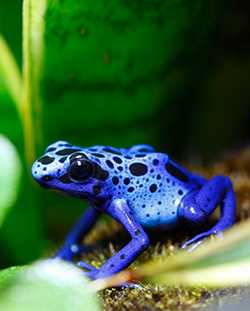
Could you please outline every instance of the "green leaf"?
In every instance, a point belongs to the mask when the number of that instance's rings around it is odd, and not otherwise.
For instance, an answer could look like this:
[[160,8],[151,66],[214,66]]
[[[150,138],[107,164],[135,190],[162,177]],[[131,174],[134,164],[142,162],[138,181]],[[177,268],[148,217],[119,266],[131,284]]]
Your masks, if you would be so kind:
[[[21,121],[20,117],[22,113],[22,85],[20,69],[19,69],[14,56],[7,42],[0,33],[0,114],[1,118],[0,127],[0,133],[4,134],[13,141],[19,150],[23,143],[21,134]],[[3,8],[0,8],[1,16],[3,13]]]
[[7,284],[5,289],[0,292],[0,309],[8,311],[43,311],[47,310],[54,311],[72,311],[70,310],[79,311],[85,310],[88,311],[96,311],[100,310],[98,298],[92,286],[90,281],[83,276],[82,271],[70,264],[64,262],[48,260],[39,262],[27,268],[18,271],[8,269],[4,274],[0,273],[0,285],[1,283],[1,278],[7,276],[8,281],[3,284]]
[[12,280],[19,272],[24,270],[25,268],[25,266],[12,266],[14,267],[7,268],[0,271],[0,292],[1,294],[1,290],[5,289]]
[[[46,131],[50,141],[59,137],[69,138],[80,144],[103,144],[128,145],[140,141],[149,142],[155,130],[152,126],[154,119],[158,120],[160,111],[165,112],[164,126],[173,119],[173,114],[169,113],[170,108],[174,105],[173,100],[190,88],[191,79],[196,77],[196,71],[206,59],[206,48],[203,43],[211,40],[211,32],[215,25],[221,5],[221,1],[174,0],[132,0],[91,0],[67,1],[48,0],[46,15],[45,42],[46,52],[43,85]],[[204,58],[197,59],[197,55],[204,55]],[[178,107],[175,115],[178,119]]]
[[21,78],[21,74],[15,59],[7,43],[0,34],[0,52],[1,50],[0,57],[0,94],[7,93],[11,98],[15,104],[18,112],[21,113],[22,86]]
[[182,270],[173,271],[163,274],[155,276],[150,277],[149,281],[153,282],[157,284],[179,285],[190,286],[197,286],[218,287],[241,286],[250,285],[250,260],[245,261],[241,261],[233,262],[230,264],[224,264],[211,266],[200,269],[195,268],[191,269],[186,268]]
[[18,191],[18,185],[20,180],[21,172],[21,164],[16,150],[12,144],[3,136],[0,135],[0,199],[0,226],[1,226],[9,208],[15,203],[17,197]]
[[225,233],[225,239],[211,240],[206,242],[191,254],[185,251],[181,251],[174,256],[170,258],[166,262],[160,262],[148,263],[140,268],[140,272],[147,278],[153,282],[171,284],[175,282],[182,285],[188,285],[193,286],[197,285],[218,286],[234,286],[250,284],[250,221],[236,225]]

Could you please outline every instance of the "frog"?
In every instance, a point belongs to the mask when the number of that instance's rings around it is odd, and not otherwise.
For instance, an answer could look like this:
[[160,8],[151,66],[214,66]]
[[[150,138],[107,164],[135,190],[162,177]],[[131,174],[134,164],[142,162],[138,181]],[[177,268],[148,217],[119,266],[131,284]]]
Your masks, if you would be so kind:
[[101,214],[106,214],[122,225],[131,238],[128,243],[119,250],[98,268],[83,261],[77,263],[85,275],[92,279],[96,279],[109,277],[128,267],[150,244],[149,235],[150,230],[158,230],[166,232],[175,228],[181,228],[187,224],[198,228],[205,224],[216,209],[220,207],[220,216],[216,223],[209,229],[198,234],[183,244],[182,248],[189,250],[194,249],[212,235],[223,237],[223,233],[234,224],[236,216],[236,203],[235,194],[232,183],[229,177],[220,175],[207,179],[196,173],[192,173],[163,152],[157,152],[152,146],[145,144],[140,144],[127,148],[118,148],[107,146],[95,145],[91,147],[82,147],[73,145],[66,141],[58,141],[49,145],[42,156],[33,163],[32,170],[32,176],[39,185],[45,188],[57,190],[71,196],[87,201],[88,205],[85,209],[83,214],[66,237],[64,243],[53,257],[74,263],[77,256],[84,251],[84,238],[95,225]]

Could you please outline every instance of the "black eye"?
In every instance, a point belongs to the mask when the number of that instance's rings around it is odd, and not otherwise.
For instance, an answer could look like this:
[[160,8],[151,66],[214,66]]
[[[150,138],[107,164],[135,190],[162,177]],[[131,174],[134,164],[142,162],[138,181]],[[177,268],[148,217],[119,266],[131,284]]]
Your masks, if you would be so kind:
[[94,171],[94,167],[92,163],[89,160],[85,159],[77,159],[71,163],[69,170],[69,174],[71,178],[77,181],[84,181],[88,179],[92,176]]

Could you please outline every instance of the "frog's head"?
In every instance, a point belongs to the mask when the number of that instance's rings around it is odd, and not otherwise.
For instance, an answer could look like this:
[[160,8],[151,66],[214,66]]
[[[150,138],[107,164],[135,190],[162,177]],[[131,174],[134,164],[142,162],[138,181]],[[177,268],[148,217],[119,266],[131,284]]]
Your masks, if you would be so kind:
[[105,198],[106,193],[105,188],[105,181],[109,178],[109,173],[103,168],[99,159],[95,158],[87,148],[77,147],[70,144],[64,141],[58,141],[48,147],[45,151],[44,155],[34,162],[32,169],[33,178],[42,186],[48,188],[59,190],[73,196],[84,198],[92,199]]

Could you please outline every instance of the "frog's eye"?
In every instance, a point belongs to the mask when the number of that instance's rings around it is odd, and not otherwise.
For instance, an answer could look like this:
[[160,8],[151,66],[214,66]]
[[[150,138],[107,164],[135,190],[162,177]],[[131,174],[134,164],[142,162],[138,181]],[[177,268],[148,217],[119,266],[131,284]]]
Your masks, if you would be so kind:
[[88,179],[93,175],[94,171],[94,167],[92,163],[89,160],[81,158],[82,159],[77,159],[73,161],[70,165],[69,170],[69,174],[71,178],[77,181],[84,181]]

